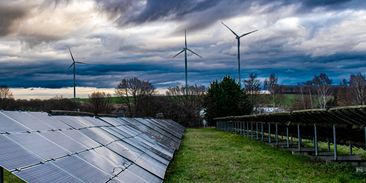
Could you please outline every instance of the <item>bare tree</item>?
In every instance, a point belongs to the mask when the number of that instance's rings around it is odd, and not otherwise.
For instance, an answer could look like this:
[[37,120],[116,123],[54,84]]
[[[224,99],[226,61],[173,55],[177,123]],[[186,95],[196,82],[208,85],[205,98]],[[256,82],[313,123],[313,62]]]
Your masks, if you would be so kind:
[[332,93],[331,88],[332,80],[324,73],[319,74],[321,75],[315,75],[312,81],[314,88],[316,89],[318,101],[320,108],[324,109],[327,108],[327,103],[330,98]]
[[264,84],[264,88],[265,88],[270,92],[271,96],[272,103],[273,107],[276,107],[276,102],[277,92],[279,87],[278,82],[278,77],[273,73],[271,74],[270,75],[268,79],[265,79]]
[[360,73],[356,74],[352,74],[350,77],[350,80],[349,85],[351,89],[351,94],[354,104],[361,105],[362,105],[366,104],[366,80],[365,75],[363,75]]
[[13,95],[9,88],[5,86],[0,86],[0,109],[8,109],[12,107],[13,104],[14,106],[15,101],[13,97]]
[[188,86],[188,90],[187,88],[188,95],[185,95],[185,87],[181,86],[169,87],[167,93],[166,91],[166,95],[171,99],[171,102],[177,104],[179,109],[175,112],[178,112],[177,116],[178,115],[183,125],[188,126],[197,126],[197,122],[198,123],[201,121],[200,112],[202,110],[203,106],[204,94],[205,96],[206,88],[203,86],[194,85],[192,86]]
[[13,97],[13,95],[10,89],[6,86],[0,86],[0,99],[12,99]]
[[334,88],[335,96],[336,100],[336,104],[339,106],[347,106],[352,105],[352,100],[349,100],[353,98],[352,96],[352,92],[350,87],[349,84],[348,80],[344,79],[342,79],[338,86]]
[[103,113],[110,113],[112,109],[112,102],[111,95],[104,92],[94,92],[90,95],[89,96],[89,102],[91,106],[91,110],[95,115]]
[[245,92],[249,95],[249,99],[252,105],[255,109],[258,107],[257,104],[257,97],[259,96],[261,87],[260,89],[261,84],[260,80],[257,79],[257,74],[255,73],[250,73],[249,76],[250,77],[246,80],[244,80]]
[[141,80],[135,77],[133,78],[124,78],[118,85],[115,91],[116,95],[122,98],[124,103],[126,103],[128,107],[128,111],[129,115],[133,117],[137,115],[143,116],[145,115],[149,115],[150,103],[150,97],[155,93],[155,89],[154,87],[150,82]]

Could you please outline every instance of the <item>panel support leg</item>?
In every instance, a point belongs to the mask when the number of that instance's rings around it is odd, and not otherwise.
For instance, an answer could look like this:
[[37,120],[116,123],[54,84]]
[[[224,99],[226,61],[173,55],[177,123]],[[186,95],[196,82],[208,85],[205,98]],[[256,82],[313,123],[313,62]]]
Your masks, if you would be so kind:
[[289,130],[287,125],[286,128],[286,144],[287,148],[291,147],[289,145]]
[[243,122],[241,120],[240,125],[241,125],[240,128],[240,134],[243,135]]
[[272,124],[268,123],[268,142],[270,145],[271,141],[271,125]]
[[264,142],[264,125],[262,121],[261,124],[261,141]]
[[318,156],[318,148],[317,133],[317,127],[315,123],[314,125],[314,146],[315,156]]
[[256,121],[255,125],[256,123],[256,140],[260,139],[259,138],[258,129],[258,123]]
[[251,129],[251,138],[254,139],[254,135],[253,130],[254,132],[253,128],[254,130],[253,126],[253,122],[250,123]]
[[333,136],[334,150],[334,160],[337,160],[337,147],[336,132],[336,127],[333,123]]
[[276,122],[275,127],[275,135],[276,145],[278,145],[278,126]]
[[246,122],[243,122],[242,126],[243,136],[247,135],[246,134],[246,127],[245,129],[246,125],[245,127]]
[[249,129],[249,122],[247,122],[246,125],[247,132],[247,136],[248,138],[250,134]]
[[298,149],[300,153],[301,151],[301,144],[302,140],[301,137],[300,124],[297,124],[298,139]]
[[365,146],[366,144],[366,126],[364,127],[365,139]]
[[351,157],[353,154],[353,148],[352,150],[353,146],[351,142],[350,141],[349,148],[349,153]]
[[237,131],[237,122],[234,122],[234,132],[236,135]]

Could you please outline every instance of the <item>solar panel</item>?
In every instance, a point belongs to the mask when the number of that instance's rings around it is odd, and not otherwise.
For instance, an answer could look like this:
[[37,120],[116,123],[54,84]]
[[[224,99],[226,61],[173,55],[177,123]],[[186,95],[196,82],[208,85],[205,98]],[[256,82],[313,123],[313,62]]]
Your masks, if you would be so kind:
[[4,136],[0,136],[0,166],[1,166],[9,170],[11,170],[29,165],[38,163],[42,161],[42,159],[32,154],[25,149],[21,147],[13,141],[8,138],[8,137]]
[[118,179],[119,180],[123,182],[145,182],[156,183],[160,183],[164,180],[150,173],[142,168],[138,166],[133,164],[134,165],[129,166],[128,169],[127,169],[119,174]]
[[14,133],[15,132],[21,132],[28,131],[29,129],[23,125],[19,123],[15,120],[9,117],[0,111],[0,122],[1,120],[0,127],[0,131],[1,133],[10,132]]
[[167,167],[175,151],[179,146],[182,129],[178,126],[166,121],[141,119],[103,117],[103,118],[83,116],[51,116],[46,113],[34,112],[20,112],[0,111],[0,165],[27,182],[148,182],[159,183],[163,181]]
[[23,133],[21,134],[12,134],[8,135],[9,139],[11,139],[15,141],[19,144],[24,148],[37,155],[40,157],[44,160],[48,160],[54,158],[60,157],[68,154],[68,152],[63,149],[52,142],[43,137],[39,134],[30,133],[32,134]]
[[77,152],[83,151],[84,150],[89,148],[85,146],[84,146],[75,140],[74,140],[70,137],[66,135],[62,132],[58,131],[54,132],[52,132],[42,133],[43,136],[60,146],[65,149],[72,153]]
[[78,178],[51,163],[48,163],[37,166],[33,166],[35,167],[25,169],[18,172],[15,172],[15,175],[19,176],[19,177],[28,182],[47,183],[53,182],[56,183],[72,182],[79,183],[83,182]]
[[111,176],[104,172],[93,165],[85,161],[78,157],[72,156],[65,158],[55,161],[54,163],[60,167],[66,170],[85,182],[104,182],[110,178],[110,177]]
[[116,166],[117,167],[124,167],[123,164],[116,164],[112,161],[96,152],[93,150],[89,150],[91,151],[84,152],[79,154],[78,156],[96,167],[97,167],[102,170],[106,173],[111,177],[114,175]]
[[[51,116],[47,113],[39,112],[30,112],[29,111],[28,116],[32,116],[36,118],[37,118],[36,121],[37,123],[41,123],[48,126],[53,129],[68,129],[71,127],[66,124],[60,121],[55,119],[55,118]],[[29,122],[29,119],[28,120]]]
[[[40,118],[36,115],[33,115],[36,114],[38,114],[33,112],[10,112],[4,111],[4,115],[5,114],[15,120],[19,123],[23,125],[29,129],[27,130],[36,131],[47,131],[45,130],[68,128],[67,125],[57,125],[57,123],[51,122],[46,119],[38,119]],[[37,113],[39,114],[41,114],[41,113]]]
[[90,138],[101,144],[107,144],[112,142],[118,140],[118,138],[116,138],[107,132],[99,128],[86,128],[88,129],[83,129],[79,131],[84,134]]
[[79,131],[63,131],[62,133],[66,135],[70,138],[78,142],[84,146],[88,148],[93,148],[101,145],[94,140],[85,135]]

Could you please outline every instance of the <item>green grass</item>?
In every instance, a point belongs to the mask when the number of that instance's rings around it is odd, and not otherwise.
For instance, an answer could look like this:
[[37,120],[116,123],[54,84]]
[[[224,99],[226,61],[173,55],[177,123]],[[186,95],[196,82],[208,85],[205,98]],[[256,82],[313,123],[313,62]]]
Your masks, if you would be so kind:
[[217,131],[214,129],[187,129],[185,136],[180,148],[168,169],[165,182],[169,183],[186,182],[328,182],[366,182],[366,176],[354,173],[353,168],[347,165],[341,164],[328,164],[312,162],[305,157],[292,155],[288,152],[282,151],[238,135]]
[[14,175],[4,169],[4,183],[24,183],[24,181],[23,181]]

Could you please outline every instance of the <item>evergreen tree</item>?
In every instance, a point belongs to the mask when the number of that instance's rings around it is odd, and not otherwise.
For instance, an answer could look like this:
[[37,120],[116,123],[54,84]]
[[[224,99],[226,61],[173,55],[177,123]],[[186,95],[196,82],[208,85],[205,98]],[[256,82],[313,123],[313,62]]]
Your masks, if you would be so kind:
[[225,76],[221,82],[213,81],[208,89],[207,95],[206,95],[204,104],[206,115],[205,117],[209,124],[210,125],[214,125],[213,118],[218,117],[230,116],[237,115],[244,115],[252,113],[252,106],[249,101],[246,93],[242,90],[240,88],[239,84],[236,83],[234,79],[229,76]]

